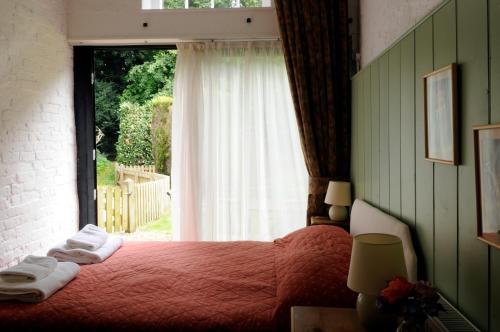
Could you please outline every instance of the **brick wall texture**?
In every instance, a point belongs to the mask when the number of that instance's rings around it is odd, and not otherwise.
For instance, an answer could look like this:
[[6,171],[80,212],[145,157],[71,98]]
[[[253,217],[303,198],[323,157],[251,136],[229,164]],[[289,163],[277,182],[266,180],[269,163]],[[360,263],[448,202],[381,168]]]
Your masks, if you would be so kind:
[[14,264],[28,254],[45,254],[48,248],[77,230],[78,210],[76,179],[76,148],[73,103],[73,78],[72,49],[67,42],[65,6],[64,0],[1,0],[0,8],[0,269]]

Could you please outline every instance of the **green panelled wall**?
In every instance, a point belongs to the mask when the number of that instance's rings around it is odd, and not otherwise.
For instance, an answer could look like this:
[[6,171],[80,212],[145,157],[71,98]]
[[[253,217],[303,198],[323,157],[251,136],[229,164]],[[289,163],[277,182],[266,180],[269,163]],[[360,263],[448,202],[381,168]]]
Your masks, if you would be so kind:
[[402,40],[401,45],[401,219],[405,222],[414,230],[415,226],[415,132],[415,100],[414,96],[415,90],[415,81],[414,77],[415,69],[415,43],[414,34],[412,33]]
[[389,212],[399,218],[401,214],[401,145],[400,107],[401,103],[400,94],[401,61],[401,50],[400,43],[389,50]]
[[[490,123],[500,123],[500,19],[500,0],[489,0],[489,31],[490,41],[489,39],[490,57]],[[489,314],[490,318],[490,331],[500,331],[500,250],[490,249],[490,259],[489,263],[490,269],[490,287],[491,301]]]
[[379,60],[379,89],[380,95],[379,100],[380,104],[379,109],[380,117],[379,126],[380,138],[379,143],[380,159],[379,157],[380,165],[379,171],[380,177],[379,181],[380,201],[380,207],[384,210],[389,211],[389,128],[389,77],[388,79],[389,71],[389,58],[386,52]]
[[[483,331],[500,331],[500,250],[488,246],[476,239],[475,185],[472,126],[477,124],[500,123],[500,0],[450,0],[419,24],[388,50],[354,77],[352,83],[353,91],[352,178],[355,195],[401,219],[412,228],[419,259],[419,275],[432,281],[447,298]],[[454,166],[429,162],[424,159],[423,75],[454,62],[458,64],[459,143],[460,165]]]
[[371,153],[372,149],[370,148],[371,144],[371,86],[371,72],[369,68],[363,78],[364,108],[363,107],[364,117],[365,121],[363,121],[364,129],[364,133],[363,140],[364,144],[367,148],[364,149],[364,180],[365,178],[364,194],[367,200],[371,200],[372,195],[371,188],[372,181],[371,170],[372,172]]
[[424,95],[421,77],[425,74],[433,70],[433,56],[432,17],[427,20],[415,30],[415,130],[415,165],[416,169],[415,200],[416,209],[415,226],[417,238],[416,248],[420,248],[419,263],[419,270],[421,274],[427,276],[428,280],[434,282],[434,224],[433,201],[433,191],[434,169],[433,164],[428,162],[423,159],[424,153],[424,118],[423,114],[424,106],[423,101]]
[[[457,173],[458,167],[436,163],[434,167],[434,237],[441,240],[434,242],[435,251],[434,256],[434,281],[436,285],[440,285],[440,290],[447,298],[456,303],[457,297],[457,224]],[[434,71],[456,61],[456,5],[453,1],[433,15],[433,53]]]
[[459,287],[458,293],[460,307],[465,312],[475,321],[485,322],[484,327],[488,321],[488,291],[488,246],[476,240],[476,220],[474,160],[473,137],[471,127],[478,124],[487,124],[489,120],[488,75],[488,16],[487,1],[467,0],[457,1],[457,60],[460,66],[460,83],[459,104],[461,108],[461,124],[460,137],[462,141],[461,146],[461,163],[459,167],[459,239],[459,269],[458,273]]
[[358,93],[358,111],[356,127],[357,132],[358,148],[356,152],[358,160],[357,170],[358,174],[358,178],[360,179],[359,184],[356,189],[357,195],[365,197],[364,189],[366,180],[364,174],[364,145],[365,147],[364,138],[364,132],[365,130],[363,126],[366,120],[364,116],[364,75],[357,81]]
[[378,62],[374,62],[371,66],[371,99],[371,140],[372,144],[371,151],[372,151],[371,158],[372,171],[371,176],[372,183],[371,188],[372,188],[371,201],[374,204],[379,204],[380,192],[380,166],[379,168],[380,163],[379,156],[380,158],[379,143],[380,137],[379,124],[380,126],[379,101],[380,94],[379,91],[379,75]]

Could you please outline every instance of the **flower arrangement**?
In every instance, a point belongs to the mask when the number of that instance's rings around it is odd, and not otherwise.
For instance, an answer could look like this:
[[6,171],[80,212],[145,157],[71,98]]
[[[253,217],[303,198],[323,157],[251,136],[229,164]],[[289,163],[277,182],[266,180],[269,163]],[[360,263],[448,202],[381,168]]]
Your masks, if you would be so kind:
[[401,324],[414,327],[417,329],[422,329],[425,321],[429,316],[437,316],[440,311],[444,311],[443,306],[438,302],[439,296],[435,288],[432,287],[429,282],[421,281],[414,283],[409,282],[405,277],[396,277],[388,282],[387,287],[381,290],[377,299],[377,305],[384,311],[394,314],[399,317]]

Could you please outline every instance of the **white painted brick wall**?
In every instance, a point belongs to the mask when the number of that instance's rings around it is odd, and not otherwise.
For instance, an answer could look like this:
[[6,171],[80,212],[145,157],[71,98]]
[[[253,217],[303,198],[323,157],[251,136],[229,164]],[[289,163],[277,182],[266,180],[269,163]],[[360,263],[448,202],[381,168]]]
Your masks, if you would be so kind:
[[64,0],[0,0],[0,7],[0,269],[14,264],[28,254],[45,254],[49,247],[66,238],[77,229],[78,217],[78,208],[76,182],[76,151],[73,100],[73,79],[72,48],[68,45],[66,29],[66,10]]

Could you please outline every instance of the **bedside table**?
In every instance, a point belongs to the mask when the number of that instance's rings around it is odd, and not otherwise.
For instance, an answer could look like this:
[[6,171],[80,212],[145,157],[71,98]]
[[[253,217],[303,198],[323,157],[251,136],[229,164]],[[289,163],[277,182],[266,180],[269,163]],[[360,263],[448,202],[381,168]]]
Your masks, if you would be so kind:
[[291,309],[291,331],[294,332],[368,332],[367,331],[358,320],[356,309],[350,308],[313,307],[301,306],[293,306]]
[[318,216],[312,216],[311,219],[311,225],[328,225],[337,226],[342,228],[349,232],[349,220],[341,221],[334,221],[329,218],[330,217]]

